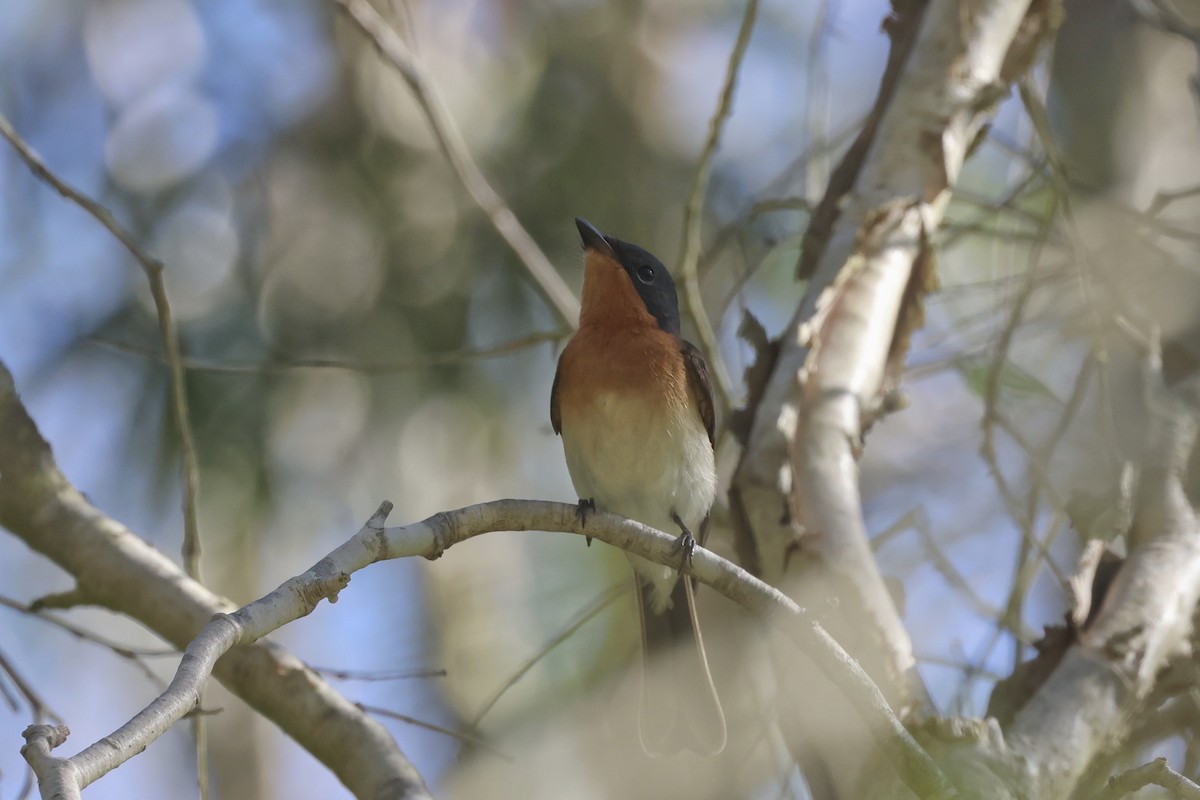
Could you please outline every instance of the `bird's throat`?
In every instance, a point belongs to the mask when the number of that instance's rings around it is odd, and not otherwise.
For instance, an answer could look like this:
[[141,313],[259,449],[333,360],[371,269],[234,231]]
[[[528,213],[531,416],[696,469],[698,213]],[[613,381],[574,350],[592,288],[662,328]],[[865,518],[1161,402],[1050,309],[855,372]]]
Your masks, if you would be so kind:
[[654,317],[649,313],[626,271],[608,255],[589,250],[585,257],[585,270],[580,319],[580,326],[618,326],[624,328],[658,328]]

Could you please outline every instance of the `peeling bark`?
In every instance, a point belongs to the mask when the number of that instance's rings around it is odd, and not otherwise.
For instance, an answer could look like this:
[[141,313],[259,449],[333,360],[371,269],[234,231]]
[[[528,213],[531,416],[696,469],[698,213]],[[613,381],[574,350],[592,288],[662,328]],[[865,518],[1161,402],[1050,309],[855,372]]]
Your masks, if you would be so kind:
[[[1023,73],[1057,23],[1057,4],[1024,0],[935,1],[897,5],[891,27],[893,51],[876,106],[863,133],[839,166],[806,236],[801,272],[812,275],[808,293],[785,331],[746,440],[746,450],[734,478],[730,497],[741,539],[753,541],[763,578],[812,608],[836,597],[837,609],[827,624],[902,712],[921,703],[924,695],[915,680],[911,641],[871,553],[862,514],[857,462],[867,425],[892,404],[888,402],[913,329],[923,321],[920,300],[934,285],[933,255],[928,242],[941,221],[961,167],[1011,80]],[[794,700],[806,717],[791,734],[811,740],[834,759],[853,753],[852,762],[835,769],[844,794],[858,777],[861,732],[848,723],[836,699],[823,698],[813,706],[811,687],[818,682],[804,664],[786,664],[801,689]]]

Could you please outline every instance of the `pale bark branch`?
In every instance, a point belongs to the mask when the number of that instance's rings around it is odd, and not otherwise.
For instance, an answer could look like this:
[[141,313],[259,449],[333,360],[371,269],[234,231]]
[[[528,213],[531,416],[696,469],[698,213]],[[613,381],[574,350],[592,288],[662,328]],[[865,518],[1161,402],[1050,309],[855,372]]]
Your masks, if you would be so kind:
[[[230,604],[184,574],[179,567],[120,524],[98,511],[68,482],[55,465],[50,449],[21,404],[9,373],[0,365],[0,494],[0,525],[71,574],[88,601],[133,618],[182,650],[215,614],[232,609]],[[268,641],[227,652],[213,673],[225,686],[274,723],[332,771],[357,798],[428,798],[423,781],[382,725],[341,696],[290,652]],[[95,779],[110,756],[101,747],[87,764],[53,769],[56,775],[71,771],[74,781]],[[39,734],[32,753],[39,762],[53,767],[59,760],[49,761],[49,739]],[[180,696],[171,707],[172,713],[190,711],[196,701]],[[54,796],[55,779],[43,784],[43,797]],[[187,669],[204,666],[185,656]]]
[[1174,770],[1168,765],[1166,759],[1160,758],[1110,778],[1105,788],[1094,796],[1092,800],[1120,800],[1149,785],[1156,785],[1169,790],[1180,800],[1200,800],[1200,786]]
[[26,728],[22,736],[27,742],[21,749],[21,753],[37,776],[42,797],[57,800],[79,800],[81,789],[79,778],[67,762],[52,755],[52,750],[65,742],[70,732],[66,726],[32,725]]
[[[380,560],[419,556],[435,560],[452,545],[488,532],[534,530],[566,532],[589,536],[664,564],[678,564],[677,538],[608,512],[590,515],[585,530],[573,505],[534,500],[500,500],[436,514],[428,519],[402,527],[382,527],[392,504],[385,502],[360,531],[301,575],[288,580],[269,594],[231,613],[218,615],[187,647],[178,674],[164,693],[123,727],[65,762],[92,781],[98,768],[111,768],[135,754],[191,708],[208,672],[221,656],[236,645],[247,644],[312,611],[324,598],[334,602],[354,572]],[[920,797],[955,797],[955,792],[929,756],[918,746],[888,706],[882,694],[850,656],[791,600],[730,562],[698,547],[688,572],[738,604],[769,619],[825,671],[829,678],[844,691],[877,736],[880,748],[906,782]]]
[[1073,787],[1093,759],[1126,736],[1138,703],[1154,688],[1156,677],[1169,658],[1187,646],[1200,593],[1200,524],[1186,497],[1182,482],[1190,451],[1196,440],[1196,422],[1190,409],[1179,408],[1158,414],[1143,461],[1128,555],[1104,597],[1097,616],[1020,711],[1006,733],[1010,749],[1022,765],[1033,797],[1058,797]]
[[[177,427],[182,468],[184,536],[181,547],[182,560],[186,574],[197,581],[201,580],[201,539],[198,518],[198,499],[200,487],[199,466],[194,435],[191,424],[185,377],[178,332],[167,293],[163,263],[147,254],[132,235],[121,226],[107,209],[68,184],[48,168],[27,143],[22,140],[8,120],[0,114],[0,134],[10,142],[20,157],[36,175],[107,228],[140,264],[147,278],[155,307],[169,376],[169,396],[172,415]],[[207,800],[209,793],[208,768],[207,723],[201,715],[192,719],[200,800]]]
[[[188,641],[177,673],[165,691],[120,729],[68,759],[50,757],[52,737],[36,736],[31,763],[45,786],[73,785],[80,789],[141,751],[194,707],[209,675],[214,674],[333,769],[358,797],[428,797],[423,782],[380,725],[332,691],[318,676],[280,648],[256,640],[311,611],[324,599],[335,600],[354,572],[380,560],[416,556],[434,559],[454,544],[485,532],[519,530],[585,532],[573,505],[536,501],[502,500],[438,514],[407,527],[383,528],[391,503],[384,503],[361,531],[302,574],[285,582],[267,596],[229,614],[228,606],[127,530],[98,512],[58,472],[50,452],[20,402],[10,376],[0,364],[0,439],[12,444],[0,451],[0,523],[75,576],[81,590],[94,602],[134,617],[179,646]],[[904,781],[923,797],[955,797],[954,789],[889,708],[882,693],[847,653],[790,599],[719,556],[699,547],[687,571],[729,598],[772,622],[806,653],[849,698]],[[590,515],[585,534],[667,565],[679,563],[676,538],[610,513]],[[201,617],[214,617],[201,631]]]
[[412,92],[440,148],[466,190],[519,260],[539,293],[563,324],[573,330],[578,325],[579,301],[508,205],[487,180],[473,159],[443,100],[414,52],[379,13],[365,0],[331,0],[343,9],[349,19],[367,36],[384,59],[393,66]]
[[[831,229],[806,245],[806,257],[815,268],[810,289],[787,330],[755,419],[735,482],[768,581],[782,585],[820,585],[809,576],[814,569],[834,578],[831,591],[860,611],[861,647],[877,654],[875,678],[901,698],[906,694],[903,677],[913,666],[911,643],[868,547],[858,488],[857,454],[866,428],[897,378],[910,333],[920,322],[920,297],[929,287],[930,238],[940,224],[957,176],[976,136],[1011,79],[1010,57],[1029,4],[1026,0],[996,0],[966,4],[939,0],[929,3],[918,20],[899,19],[894,28],[920,24],[914,42],[904,30],[893,31],[898,45],[911,43],[911,53],[894,59],[900,72],[894,81],[885,78],[886,105],[876,113],[872,144],[855,150],[857,175],[836,172],[845,185],[830,188],[845,193],[828,223]],[[780,523],[782,497],[793,497],[791,519]],[[860,659],[866,654],[850,640],[847,644]],[[812,557],[794,557],[795,549]]]
[[[730,495],[744,539],[751,539],[763,577],[807,603],[832,594],[840,603],[828,627],[868,671],[896,707],[909,710],[924,699],[914,679],[913,645],[869,546],[859,490],[858,459],[868,426],[889,409],[888,399],[899,382],[911,332],[923,323],[922,297],[934,286],[931,239],[937,232],[966,157],[1011,81],[1027,69],[1051,28],[1042,3],[1031,13],[1029,0],[931,0],[927,3],[896,3],[897,14],[887,24],[894,46],[876,103],[861,134],[832,175],[828,193],[811,218],[799,270],[810,282],[806,295],[784,332],[756,407],[742,462],[736,471]],[[857,795],[862,761],[846,743],[859,733],[846,729],[832,736],[828,726],[843,726],[844,710],[834,704],[815,711],[803,697],[805,718],[797,714],[795,736],[809,741],[835,764],[834,775],[843,791]]]

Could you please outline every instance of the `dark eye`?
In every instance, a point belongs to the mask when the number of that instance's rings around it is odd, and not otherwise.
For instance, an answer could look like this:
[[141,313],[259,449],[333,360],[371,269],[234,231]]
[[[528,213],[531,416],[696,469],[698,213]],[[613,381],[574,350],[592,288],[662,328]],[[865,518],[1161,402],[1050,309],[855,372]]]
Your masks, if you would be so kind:
[[638,268],[637,273],[640,280],[644,283],[652,283],[655,277],[655,272],[652,266],[642,266]]

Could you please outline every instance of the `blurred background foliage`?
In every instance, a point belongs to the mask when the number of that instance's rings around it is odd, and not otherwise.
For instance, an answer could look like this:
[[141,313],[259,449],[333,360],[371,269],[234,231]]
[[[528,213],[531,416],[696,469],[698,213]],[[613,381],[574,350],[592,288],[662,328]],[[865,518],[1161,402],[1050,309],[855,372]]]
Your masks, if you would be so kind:
[[[213,589],[243,604],[305,568],[353,532],[384,497],[396,503],[392,524],[504,495],[574,500],[547,410],[554,360],[566,332],[448,166],[406,84],[325,0],[6,0],[0,7],[0,110],[58,174],[104,204],[162,261],[189,368],[186,378],[199,450],[204,577]],[[873,431],[862,468],[866,509],[885,573],[903,587],[907,618],[926,679],[942,709],[981,715],[993,683],[1064,610],[1063,578],[1079,552],[1065,509],[1078,489],[1107,492],[1139,435],[1122,402],[1136,391],[1134,351],[1110,323],[1126,312],[1184,343],[1195,321],[1196,203],[1171,203],[1169,222],[1143,214],[1157,193],[1200,182],[1192,43],[1164,32],[1137,3],[1073,3],[1053,58],[1031,77],[1034,96],[1045,95],[1072,189],[1069,220],[1055,167],[1018,97],[1003,102],[991,136],[968,166],[940,244],[941,283],[911,357],[911,408]],[[385,0],[376,5],[416,51],[484,172],[576,291],[581,283],[575,214],[674,263],[680,251],[682,210],[744,7],[726,2]],[[579,697],[620,683],[637,649],[635,626],[623,558],[568,537],[532,534],[484,536],[432,563],[384,563],[355,576],[349,592],[275,636],[315,666],[366,671],[445,670],[445,677],[341,682],[350,698],[465,731],[508,679],[585,610],[616,597],[502,696],[477,729],[495,743]],[[104,229],[40,183],[6,148],[0,148],[0,353],[67,475],[99,506],[170,555],[181,543],[179,459],[153,305],[140,270]],[[883,2],[762,2],[705,208],[701,290],[736,379],[754,354],[736,333],[746,311],[777,335],[805,288],[793,279],[801,234],[839,153],[870,106],[887,55]],[[120,656],[31,617],[0,609],[0,649],[72,726],[71,751],[109,732],[153,696],[174,659]],[[331,775],[221,689],[209,693],[216,797],[331,797],[341,791]],[[89,797],[190,796],[195,778],[188,728],[182,726],[89,791]],[[484,750],[406,723],[386,722],[434,789],[452,792],[463,768],[492,757]],[[22,603],[69,585],[62,574],[6,536],[0,539],[1,593]],[[29,714],[18,705],[0,710],[0,795],[14,798],[25,775],[16,742]],[[1061,445],[1038,461],[1028,447],[1053,435],[1090,353],[1107,364],[1073,412]],[[135,624],[81,609],[64,617],[127,645],[155,646]],[[995,346],[1015,307],[1022,309],[1011,348],[997,360]],[[998,410],[1005,417],[990,463],[980,450]]]

